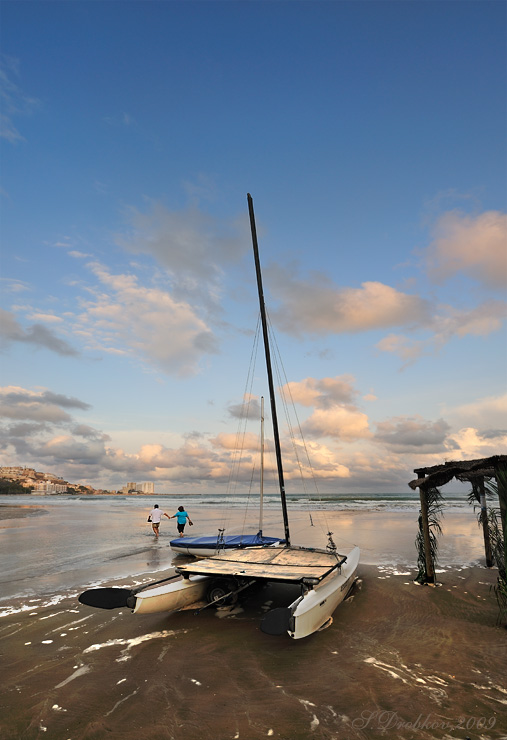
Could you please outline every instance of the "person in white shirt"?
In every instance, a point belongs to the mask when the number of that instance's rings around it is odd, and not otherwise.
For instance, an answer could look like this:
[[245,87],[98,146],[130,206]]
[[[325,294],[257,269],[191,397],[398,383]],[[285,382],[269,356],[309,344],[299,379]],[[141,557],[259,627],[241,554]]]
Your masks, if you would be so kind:
[[152,528],[157,539],[159,536],[159,528],[162,516],[166,516],[168,519],[172,518],[160,509],[158,504],[155,504],[148,517],[148,521],[152,523]]

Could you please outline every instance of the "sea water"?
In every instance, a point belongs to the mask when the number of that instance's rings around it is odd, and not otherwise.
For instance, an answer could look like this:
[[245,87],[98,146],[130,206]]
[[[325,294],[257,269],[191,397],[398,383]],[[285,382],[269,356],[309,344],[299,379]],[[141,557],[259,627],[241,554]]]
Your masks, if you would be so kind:
[[[144,575],[164,571],[173,567],[175,556],[168,544],[177,535],[175,521],[162,520],[160,537],[157,541],[146,518],[154,503],[171,516],[183,503],[195,525],[186,529],[185,535],[217,534],[221,527],[229,534],[254,533],[259,529],[259,495],[238,494],[228,495],[187,493],[183,495],[129,496],[59,495],[53,496],[19,495],[0,496],[0,506],[21,507],[22,517],[0,519],[0,609],[14,600],[49,599],[113,580],[124,579],[124,586],[142,581]],[[325,548],[330,531],[340,553],[357,544],[362,548],[361,562],[386,566],[414,567],[417,561],[414,543],[420,501],[416,492],[404,494],[325,494],[320,496],[288,494],[292,543]],[[439,562],[449,565],[477,563],[483,553],[482,538],[473,509],[466,502],[466,494],[446,494]],[[278,494],[268,492],[264,498],[262,528],[265,535],[283,537],[283,525]]]

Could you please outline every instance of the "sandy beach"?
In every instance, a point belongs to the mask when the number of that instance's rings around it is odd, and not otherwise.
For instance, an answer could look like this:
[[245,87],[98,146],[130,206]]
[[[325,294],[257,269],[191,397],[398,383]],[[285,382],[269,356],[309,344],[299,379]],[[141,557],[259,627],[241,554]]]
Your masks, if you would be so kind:
[[[96,610],[79,604],[76,593],[59,594],[49,603],[36,598],[0,618],[0,647],[2,655],[0,734],[2,740],[117,738],[137,740],[201,740],[254,740],[271,737],[286,740],[314,740],[393,738],[405,740],[445,739],[498,740],[507,737],[507,690],[504,671],[507,664],[507,630],[497,625],[498,608],[491,587],[496,582],[496,571],[477,566],[444,568],[437,588],[417,586],[413,581],[415,568],[361,564],[352,595],[336,610],[331,627],[302,641],[265,635],[258,627],[265,610],[287,602],[287,587],[266,587],[247,597],[241,605],[230,610],[209,608],[197,616],[190,612],[135,616],[127,609],[110,611]],[[143,575],[143,580],[160,577],[158,570]]]
[[307,738],[505,738],[507,734],[507,689],[504,682],[507,659],[507,632],[496,625],[497,609],[489,587],[495,581],[495,572],[477,568],[445,573],[440,588],[418,587],[405,575],[387,576],[373,566],[362,566],[353,595],[336,611],[332,627],[303,641],[264,635],[258,627],[265,603],[280,598],[270,587],[232,612],[208,610],[195,617],[191,612],[135,617],[128,610],[98,611],[79,605],[75,599],[1,620],[0,641],[3,658],[0,733],[4,740],[111,738],[197,740],[204,738],[255,740],[270,737],[292,740]]

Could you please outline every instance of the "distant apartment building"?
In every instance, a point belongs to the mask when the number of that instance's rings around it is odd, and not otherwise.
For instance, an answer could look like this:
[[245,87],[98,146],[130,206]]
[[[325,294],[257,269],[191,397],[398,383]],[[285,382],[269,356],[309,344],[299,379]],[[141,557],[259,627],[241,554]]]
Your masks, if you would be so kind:
[[152,494],[154,493],[154,482],[147,482],[139,483],[133,482],[129,482],[124,486],[122,488],[122,493],[127,493],[132,492]]
[[32,494],[43,495],[51,495],[63,493],[67,493],[67,485],[65,484],[54,483],[49,481],[37,481],[34,485],[32,492]]

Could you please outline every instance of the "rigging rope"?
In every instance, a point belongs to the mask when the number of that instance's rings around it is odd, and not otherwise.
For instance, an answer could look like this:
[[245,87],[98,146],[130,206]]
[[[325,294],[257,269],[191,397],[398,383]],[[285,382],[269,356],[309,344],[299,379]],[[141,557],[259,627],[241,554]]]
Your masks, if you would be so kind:
[[[246,427],[249,416],[255,365],[259,342],[260,334],[260,315],[258,318],[245,386],[234,446],[226,491],[226,497],[231,498],[236,492],[238,487],[243,453],[245,446]],[[222,517],[222,526],[225,531],[230,520],[229,507]],[[242,532],[244,534],[247,511],[245,511]],[[248,499],[247,504],[246,510],[248,510]]]
[[[315,526],[310,508],[312,500],[304,472],[306,466],[315,491],[313,500],[323,507],[323,502],[310,456],[281,356],[279,348],[269,315],[267,315],[269,341],[273,349],[272,358],[279,391],[279,395],[285,416],[288,431],[304,494],[307,499],[309,517],[311,526]],[[253,396],[254,373],[261,334],[261,319],[259,313],[250,359],[236,435],[226,492],[226,497],[231,497],[237,492],[244,455],[247,428]],[[328,537],[327,549],[332,552],[336,552],[336,546],[333,540],[325,508],[321,508],[318,513],[317,522],[322,533]],[[241,534],[245,532],[252,489],[255,465],[251,475],[246,507],[245,507]],[[222,519],[223,529],[219,529],[220,538],[223,539],[223,534],[230,520],[231,507],[227,507]],[[296,424],[292,423],[289,404]],[[305,463],[301,458],[301,451],[304,451]],[[299,434],[296,439],[295,426]]]
[[[303,470],[303,465],[301,461],[298,448],[298,444],[288,409],[289,405],[287,401],[286,393],[288,394],[299,433],[299,438],[305,453],[307,464],[315,490],[318,502],[322,505],[322,500],[308,450],[292,395],[279,348],[269,315],[268,316],[268,329],[271,343],[274,349],[274,363],[283,407],[291,441],[302,483],[304,493],[308,498],[308,502],[310,505],[310,498]],[[324,520],[325,527],[320,524],[320,528],[328,537],[329,541],[328,548],[332,549],[336,549],[332,537],[325,509],[321,509],[321,515]],[[311,510],[308,511],[311,525],[314,526]]]

